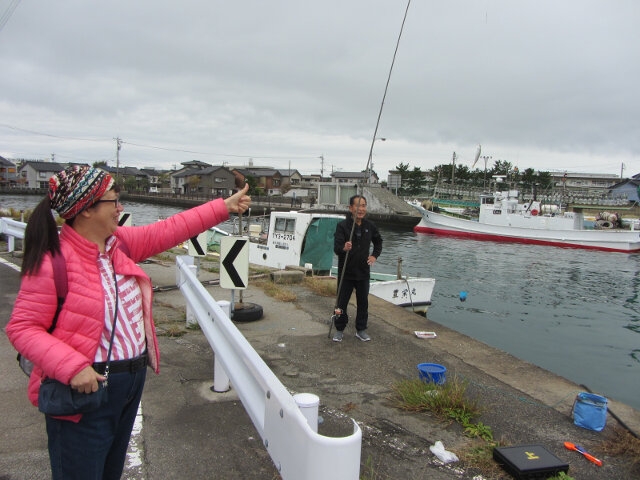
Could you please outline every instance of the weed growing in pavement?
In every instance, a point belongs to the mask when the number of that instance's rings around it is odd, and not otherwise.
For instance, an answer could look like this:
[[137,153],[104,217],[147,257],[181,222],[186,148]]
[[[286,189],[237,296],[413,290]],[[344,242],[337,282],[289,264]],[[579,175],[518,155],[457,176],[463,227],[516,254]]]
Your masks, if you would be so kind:
[[493,448],[499,444],[493,443],[488,443],[481,440],[475,439],[470,447],[461,452],[459,456],[461,461],[466,465],[479,470],[484,478],[501,478],[504,471],[493,459]]
[[182,324],[178,325],[177,324],[173,324],[173,325],[166,326],[168,327],[163,331],[165,332],[158,332],[158,336],[176,337],[180,337],[184,335],[185,335],[186,332]]
[[640,439],[634,436],[628,431],[620,427],[615,427],[613,431],[613,436],[604,441],[598,445],[597,450],[603,454],[615,457],[624,457],[630,459],[630,471],[640,475]]
[[336,279],[332,278],[305,277],[303,281],[304,286],[308,288],[315,293],[321,296],[328,297],[335,297],[337,287],[336,283]]
[[480,414],[480,409],[476,401],[468,398],[465,394],[467,386],[467,382],[454,377],[441,385],[425,382],[419,379],[413,380],[402,380],[391,386],[396,395],[396,406],[405,410],[414,411],[428,411],[443,419],[453,420],[465,426],[471,423],[474,417]]
[[575,480],[574,478],[563,472],[560,472],[557,476],[551,477],[546,480]]
[[160,261],[167,261],[175,262],[175,256],[169,253],[165,252],[152,256],[151,258]]
[[280,285],[275,284],[269,281],[262,281],[254,283],[254,285],[262,289],[265,293],[267,295],[279,301],[288,302],[294,302],[297,298],[296,294],[290,290]]
[[458,422],[464,429],[465,435],[471,438],[483,440],[478,444],[476,444],[466,451],[461,456],[464,462],[488,475],[495,475],[499,473],[499,469],[493,459],[493,448],[499,444],[494,440],[491,428],[481,422],[474,423],[474,418],[481,414],[481,409],[476,400],[468,398],[466,394],[467,382],[454,376],[442,385],[427,383],[419,379],[400,381],[391,386],[395,394],[395,405],[399,408],[410,411],[419,412],[430,412],[441,419]]
[[375,480],[379,477],[376,472],[371,455],[369,455],[366,461],[364,466],[364,470],[363,474],[358,478],[361,480]]

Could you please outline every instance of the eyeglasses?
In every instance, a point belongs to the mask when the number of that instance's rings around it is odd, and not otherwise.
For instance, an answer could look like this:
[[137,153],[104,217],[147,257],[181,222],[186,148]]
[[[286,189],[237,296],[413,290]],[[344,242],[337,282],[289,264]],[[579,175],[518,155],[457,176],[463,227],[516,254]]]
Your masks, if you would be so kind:
[[99,200],[94,203],[114,203],[114,207],[117,209],[120,204],[121,206],[119,199],[112,199],[108,200]]

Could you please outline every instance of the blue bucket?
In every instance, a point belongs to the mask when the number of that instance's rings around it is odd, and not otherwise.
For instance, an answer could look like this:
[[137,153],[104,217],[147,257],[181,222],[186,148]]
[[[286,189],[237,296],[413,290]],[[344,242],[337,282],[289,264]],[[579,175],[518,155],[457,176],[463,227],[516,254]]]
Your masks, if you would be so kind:
[[437,364],[429,363],[424,363],[416,365],[419,372],[420,379],[428,383],[432,382],[440,385],[445,383],[446,379],[446,367]]
[[606,425],[607,405],[607,399],[599,395],[583,392],[578,394],[574,403],[573,410],[574,424],[580,427],[596,431],[602,431]]

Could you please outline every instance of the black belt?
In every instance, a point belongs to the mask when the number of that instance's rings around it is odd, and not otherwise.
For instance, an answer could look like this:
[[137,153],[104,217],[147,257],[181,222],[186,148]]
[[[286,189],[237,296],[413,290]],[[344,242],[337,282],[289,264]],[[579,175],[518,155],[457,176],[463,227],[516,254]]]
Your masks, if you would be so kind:
[[[148,363],[148,356],[146,352],[142,355],[132,359],[111,361],[109,365],[109,373],[112,374],[129,372],[130,373],[134,373],[147,367]],[[106,368],[106,362],[98,362],[93,364],[93,369],[103,376]]]

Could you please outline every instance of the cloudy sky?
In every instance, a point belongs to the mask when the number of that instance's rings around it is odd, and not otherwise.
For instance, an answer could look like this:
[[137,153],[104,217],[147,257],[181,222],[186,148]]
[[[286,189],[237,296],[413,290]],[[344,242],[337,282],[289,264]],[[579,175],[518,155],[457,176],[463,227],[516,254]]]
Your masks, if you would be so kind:
[[[9,158],[50,159],[54,153],[56,161],[116,162],[116,137],[121,138],[120,165],[168,168],[193,159],[215,164],[294,167],[304,174],[365,169],[387,78],[407,4],[406,0],[297,0],[176,1],[0,0],[0,155]],[[479,143],[490,167],[499,158],[522,168],[619,174],[624,162],[626,177],[640,172],[640,4],[635,0],[411,0],[377,133],[373,151],[373,167],[381,177],[401,162],[424,169],[449,162],[455,150],[458,163],[472,165]]]

